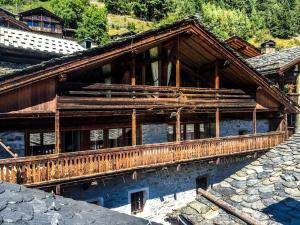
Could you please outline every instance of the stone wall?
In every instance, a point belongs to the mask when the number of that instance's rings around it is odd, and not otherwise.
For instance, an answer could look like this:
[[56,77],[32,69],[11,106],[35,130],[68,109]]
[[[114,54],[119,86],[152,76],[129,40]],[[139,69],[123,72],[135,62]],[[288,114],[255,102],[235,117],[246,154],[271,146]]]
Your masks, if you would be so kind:
[[178,166],[172,166],[162,169],[147,171],[142,171],[137,173],[137,179],[133,179],[133,174],[121,176],[116,176],[110,179],[98,181],[92,185],[87,189],[83,185],[73,186],[68,188],[64,188],[63,192],[66,197],[92,202],[96,201],[105,207],[124,213],[131,214],[130,193],[137,191],[144,191],[146,197],[148,196],[143,212],[136,215],[157,222],[164,223],[165,214],[172,212],[172,209],[179,208],[194,200],[196,196],[196,178],[200,176],[207,176],[209,185],[218,183],[245,166],[250,163],[250,160],[245,158],[235,159],[231,158],[232,160],[216,165],[215,163],[203,162],[199,162],[191,164]]
[[[9,131],[7,132],[0,132],[0,138],[3,142],[5,145],[10,146],[13,152],[18,154],[18,156],[24,156],[24,148],[25,150],[24,141],[24,133],[20,131]],[[11,157],[9,154],[0,147],[0,158],[4,158]]]
[[[232,136],[239,135],[240,132],[243,131],[247,134],[252,134],[253,132],[252,120],[241,120],[235,119],[237,120],[224,120],[220,121],[220,136],[223,137],[228,136]],[[258,119],[257,122],[257,133],[262,133],[269,132],[269,120],[267,119]]]
[[151,144],[168,142],[168,124],[143,124],[142,127],[143,140],[143,144]]

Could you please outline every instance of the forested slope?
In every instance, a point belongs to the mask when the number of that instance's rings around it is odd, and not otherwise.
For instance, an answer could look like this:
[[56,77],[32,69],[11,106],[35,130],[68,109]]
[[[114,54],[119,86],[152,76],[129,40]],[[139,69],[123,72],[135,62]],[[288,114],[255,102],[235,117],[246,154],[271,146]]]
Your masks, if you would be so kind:
[[223,39],[228,38],[233,35],[237,35],[242,37],[256,45],[261,42],[268,39],[275,39],[278,43],[280,47],[288,47],[300,44],[300,39],[298,38],[300,31],[300,0],[101,0],[46,0],[42,1],[34,0],[0,0],[1,6],[14,11],[23,11],[38,6],[43,6],[62,17],[66,22],[66,26],[77,29],[77,36],[79,39],[88,36],[95,38],[98,43],[103,43],[109,40],[108,35],[114,35],[133,31],[138,32],[191,15],[195,15],[218,36]]

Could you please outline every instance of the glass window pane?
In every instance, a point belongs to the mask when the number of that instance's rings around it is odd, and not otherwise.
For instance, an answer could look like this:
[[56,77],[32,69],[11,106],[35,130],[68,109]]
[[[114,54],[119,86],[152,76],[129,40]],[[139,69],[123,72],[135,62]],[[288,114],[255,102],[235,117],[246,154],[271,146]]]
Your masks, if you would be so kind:
[[41,146],[41,140],[40,133],[30,133],[30,146]]
[[194,140],[194,132],[195,134],[194,124],[186,124],[186,140]]
[[55,133],[53,132],[49,132],[47,133],[43,133],[43,145],[55,145]]
[[168,128],[168,142],[173,142],[174,140],[174,126],[173,125],[169,125]]
[[90,148],[93,149],[100,149],[104,148],[103,129],[100,129],[96,130],[91,130],[90,133]]
[[120,147],[122,142],[122,133],[123,135],[122,129],[109,129],[109,147],[113,148],[114,147]]

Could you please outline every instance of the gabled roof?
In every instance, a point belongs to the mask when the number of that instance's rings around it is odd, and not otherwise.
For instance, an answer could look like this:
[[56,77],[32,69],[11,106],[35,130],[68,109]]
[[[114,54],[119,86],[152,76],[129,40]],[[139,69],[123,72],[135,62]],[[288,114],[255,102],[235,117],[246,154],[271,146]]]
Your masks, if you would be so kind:
[[150,47],[157,44],[158,40],[167,40],[180,34],[190,32],[204,39],[208,45],[221,55],[225,56],[234,65],[246,73],[249,78],[264,89],[274,98],[286,106],[286,108],[294,112],[298,110],[296,105],[288,98],[276,87],[270,83],[267,79],[258,72],[249,64],[227,44],[221,41],[200,23],[196,17],[191,17],[154,29],[113,42],[109,44],[97,47],[83,52],[79,52],[71,55],[55,59],[33,66],[19,72],[0,77],[0,93],[41,80],[57,76],[62,73],[69,73],[86,66],[98,64],[103,61],[120,55],[125,53],[129,53],[143,47]]
[[20,21],[15,18],[15,15],[8,11],[2,8],[0,8],[0,20],[8,21],[10,23],[14,25],[20,29],[24,30],[31,31],[31,30],[27,25]]
[[65,21],[60,17],[46,9],[42,7],[38,7],[33,9],[32,9],[25,11],[24,11],[18,14],[21,16],[21,17],[34,14],[40,14],[42,13],[52,17],[56,19],[62,23]]
[[272,74],[281,73],[285,71],[298,63],[300,63],[300,46],[290,48],[275,52],[266,54],[249,59],[246,61],[249,63],[261,73],[265,75]]
[[238,36],[233,36],[228,39],[224,41],[231,46],[233,49],[242,54],[242,56],[249,58],[261,55],[261,51],[253,45],[248,42],[242,38]]
[[146,225],[150,224],[157,225],[156,223],[140,218],[116,212],[96,205],[81,201],[77,201],[59,196],[39,190],[26,188],[20,185],[7,183],[0,181],[0,224],[9,224],[44,225],[48,224],[57,225],[91,225],[89,224],[98,225]]
[[10,28],[4,27],[0,27],[0,46],[4,46],[14,48],[24,49],[36,51],[47,52],[59,55],[71,54],[78,51],[84,50],[84,48],[74,41],[45,35],[32,32],[29,32]]
[[15,17],[16,15],[13,13],[1,7],[0,8],[0,13],[2,11],[4,13],[9,16]]

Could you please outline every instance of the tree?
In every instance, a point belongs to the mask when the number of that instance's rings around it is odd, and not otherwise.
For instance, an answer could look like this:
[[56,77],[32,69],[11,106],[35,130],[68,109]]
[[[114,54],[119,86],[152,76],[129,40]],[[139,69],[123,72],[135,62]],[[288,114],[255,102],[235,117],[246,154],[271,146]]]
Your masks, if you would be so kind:
[[206,3],[202,5],[200,17],[204,25],[208,26],[210,30],[216,34],[219,38],[226,39],[233,35],[237,35],[247,40],[251,35],[252,28],[252,24],[246,13],[244,11],[236,10],[231,10],[222,8],[210,3]]
[[123,15],[125,14],[129,14],[131,10],[131,5],[128,0],[106,0],[104,1],[107,8],[107,9],[110,13]]
[[71,28],[76,29],[77,27],[77,23],[81,21],[83,12],[85,8],[89,6],[89,1],[87,0],[52,0],[51,4],[55,13],[56,14],[62,18],[65,22],[65,26]]
[[167,14],[170,8],[169,2],[166,0],[136,0],[133,4],[133,9],[134,15],[140,18],[145,20],[158,21],[165,17]]
[[108,29],[107,10],[105,7],[101,8],[97,8],[97,7],[93,5],[88,7],[87,7],[82,16],[82,20],[78,23],[78,29],[76,30],[76,34],[77,38],[81,39],[88,38],[88,37],[93,39],[95,43],[99,45],[102,44],[106,43],[108,40]]
[[275,6],[270,7],[266,17],[267,25],[266,23],[267,26],[270,30],[273,36],[281,38],[288,38],[293,36],[297,33],[299,26],[299,22],[298,24],[299,19],[297,19],[297,15],[296,11],[292,10],[285,9],[284,5],[279,4],[273,5]]

